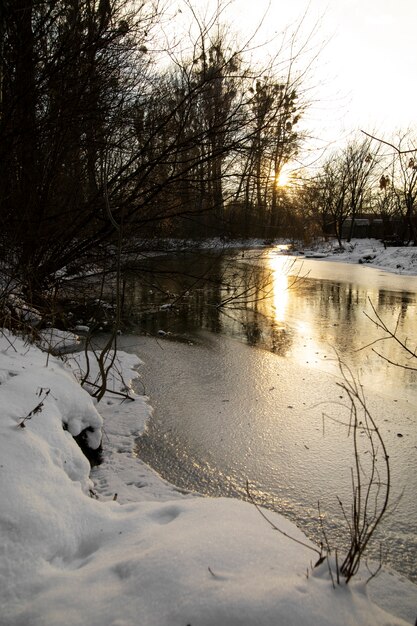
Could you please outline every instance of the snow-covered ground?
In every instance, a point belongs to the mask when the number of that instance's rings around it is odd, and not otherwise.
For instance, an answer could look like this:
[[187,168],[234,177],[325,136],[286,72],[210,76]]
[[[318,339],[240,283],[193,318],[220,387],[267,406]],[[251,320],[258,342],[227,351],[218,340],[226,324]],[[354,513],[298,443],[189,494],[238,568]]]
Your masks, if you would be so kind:
[[333,241],[326,243],[320,244],[311,249],[304,251],[305,257],[319,259],[325,259],[329,261],[337,261],[345,263],[356,263],[367,264],[373,267],[381,269],[398,274],[413,275],[417,275],[417,247],[405,247],[393,246],[385,247],[381,241],[374,239],[354,239],[349,243],[343,242],[343,249],[339,248],[337,242]]
[[[326,561],[316,569],[311,566],[318,558],[310,543],[294,525],[278,515],[266,513],[277,527],[306,545],[300,545],[272,528],[251,504],[225,498],[213,499],[182,493],[163,481],[134,455],[134,436],[142,432],[151,413],[146,397],[134,396],[134,402],[109,393],[98,406],[74,378],[80,367],[73,359],[66,363],[5,332],[0,337],[0,622],[1,626],[233,626],[300,626],[397,625],[415,622],[417,587],[388,572],[381,574],[374,595],[385,611],[370,599],[363,579],[333,588]],[[90,473],[89,464],[72,438],[88,425],[90,441],[94,446],[103,430],[104,463]],[[119,353],[113,389],[119,391],[134,374],[138,362],[135,356]]]

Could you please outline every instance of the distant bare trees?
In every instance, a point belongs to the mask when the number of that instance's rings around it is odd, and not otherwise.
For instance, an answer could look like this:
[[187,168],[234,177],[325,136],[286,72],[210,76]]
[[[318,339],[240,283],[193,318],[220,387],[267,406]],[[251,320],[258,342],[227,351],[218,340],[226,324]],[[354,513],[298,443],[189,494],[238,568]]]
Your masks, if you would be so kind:
[[346,147],[330,155],[324,162],[316,176],[307,181],[302,194],[308,202],[308,213],[318,221],[326,234],[334,232],[341,246],[343,225],[349,220],[350,226],[345,238],[349,241],[353,235],[356,217],[373,215],[382,220],[383,226],[382,231],[394,242],[407,245],[412,243],[416,246],[417,238],[416,207],[417,203],[417,145],[412,131],[399,134],[395,143],[386,142],[366,133],[365,139],[348,143]]
[[250,88],[251,92],[249,120],[249,140],[244,144],[242,154],[243,165],[235,195],[235,201],[244,203],[247,211],[256,210],[265,228],[265,236],[276,234],[279,221],[279,192],[278,181],[281,170],[297,153],[301,139],[296,129],[303,110],[303,105],[298,102],[299,95],[295,84],[289,75],[286,81],[279,82],[272,76],[265,76],[255,81]]
[[417,201],[417,144],[415,134],[411,129],[405,132],[399,132],[393,143],[378,138],[368,133],[364,132],[366,136],[385,149],[386,153],[383,162],[384,166],[382,174],[379,180],[379,193],[377,197],[377,203],[382,215],[391,218],[396,218],[399,223],[399,231],[396,235],[397,241],[407,245],[411,243],[417,246],[417,227],[415,214]]
[[377,179],[379,161],[378,148],[371,150],[371,140],[367,138],[360,141],[354,139],[343,148],[328,157],[316,176],[306,183],[311,204],[309,209],[321,223],[324,232],[333,231],[337,238],[339,245],[342,246],[342,235],[343,227],[347,220],[350,220],[350,228],[347,236],[348,242],[352,238],[355,218],[364,211],[370,211],[369,202],[370,192]]
[[361,141],[353,140],[342,149],[328,157],[317,176],[308,183],[312,204],[311,208],[320,219],[324,230],[332,227],[338,240],[339,245],[342,246],[342,230],[346,221],[350,218],[351,224],[348,236],[348,241],[352,237],[354,221],[358,214],[364,210],[366,196],[372,185],[378,163],[378,150],[371,151],[371,140],[367,138]]
[[417,232],[415,220],[415,215],[417,200],[417,143],[410,132],[399,136],[398,149],[393,156],[393,184],[398,206],[402,219],[402,231],[400,234],[401,239],[407,244],[411,242],[417,246]]

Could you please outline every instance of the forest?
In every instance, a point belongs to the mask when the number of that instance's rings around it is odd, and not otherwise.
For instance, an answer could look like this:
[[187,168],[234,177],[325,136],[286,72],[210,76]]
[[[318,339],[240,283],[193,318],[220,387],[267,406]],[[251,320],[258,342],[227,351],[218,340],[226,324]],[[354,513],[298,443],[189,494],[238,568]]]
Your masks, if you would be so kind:
[[0,256],[30,295],[52,284],[62,272],[72,272],[117,250],[137,251],[146,239],[179,238],[194,240],[211,237],[236,238],[258,237],[270,241],[278,237],[309,242],[321,236],[352,237],[357,218],[376,219],[378,234],[388,242],[416,243],[415,207],[417,192],[417,171],[412,131],[404,131],[389,145],[368,134],[359,132],[343,145],[330,146],[312,166],[304,156],[312,140],[304,120],[310,103],[298,57],[280,49],[276,56],[261,63],[252,61],[251,40],[241,43],[223,19],[221,3],[212,15],[202,18],[188,0],[182,4],[189,24],[180,35],[169,30],[173,15],[157,0],[138,3],[122,0],[4,0],[0,10],[0,213],[1,217]]

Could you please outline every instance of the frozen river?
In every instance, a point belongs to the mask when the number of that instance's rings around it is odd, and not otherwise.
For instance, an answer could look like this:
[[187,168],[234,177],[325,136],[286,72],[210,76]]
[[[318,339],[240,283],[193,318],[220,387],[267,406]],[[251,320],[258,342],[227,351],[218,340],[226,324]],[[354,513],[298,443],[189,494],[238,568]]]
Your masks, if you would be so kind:
[[[417,278],[394,276],[371,268],[319,261],[293,260],[271,250],[264,252],[245,251],[220,257],[208,254],[184,255],[158,262],[158,274],[150,265],[134,276],[128,290],[133,321],[148,336],[122,336],[120,347],[138,352],[144,362],[141,372],[144,388],[155,410],[147,431],[138,444],[138,454],[168,480],[183,488],[213,495],[246,497],[246,479],[256,500],[290,517],[311,537],[319,542],[318,501],[331,542],[343,544],[343,518],[337,497],[349,508],[351,500],[352,445],[345,428],[330,418],[347,418],[346,399],[339,385],[336,351],[351,367],[364,386],[368,407],[380,426],[390,457],[392,472],[391,512],[386,517],[379,538],[388,551],[387,560],[394,568],[416,581],[417,527],[417,480],[416,373],[392,366],[371,349],[375,348],[391,361],[406,361],[391,341],[368,345],[383,336],[364,313],[374,317],[374,310],[391,329],[398,325],[398,332],[412,346],[412,338],[416,336]],[[203,273],[208,281],[201,283],[195,277]],[[217,306],[220,300],[227,305],[223,310]]]

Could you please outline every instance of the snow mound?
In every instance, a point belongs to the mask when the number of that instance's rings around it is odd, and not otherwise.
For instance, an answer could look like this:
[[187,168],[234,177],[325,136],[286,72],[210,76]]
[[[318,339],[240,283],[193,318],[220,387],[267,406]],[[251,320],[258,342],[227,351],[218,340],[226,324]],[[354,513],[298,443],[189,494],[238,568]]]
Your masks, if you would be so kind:
[[39,331],[39,340],[38,344],[41,349],[47,352],[50,352],[54,354],[61,354],[71,350],[74,350],[78,348],[80,344],[80,338],[76,334],[69,331],[65,331],[54,328],[50,328]]

